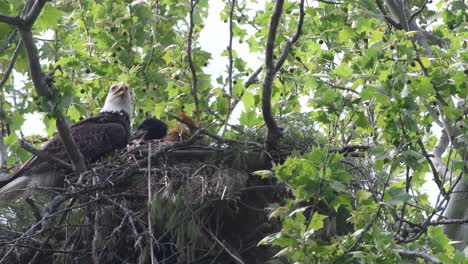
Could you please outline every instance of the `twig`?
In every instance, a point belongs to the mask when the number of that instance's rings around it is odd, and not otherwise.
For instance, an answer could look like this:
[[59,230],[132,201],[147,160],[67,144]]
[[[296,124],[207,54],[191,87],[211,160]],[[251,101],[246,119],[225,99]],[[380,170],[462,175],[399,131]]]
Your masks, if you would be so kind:
[[433,174],[433,177],[434,181],[438,187],[442,195],[447,198],[447,192],[446,192],[437,169],[434,165],[429,155],[426,150],[424,145],[421,139],[419,138],[417,141],[418,145],[420,146],[421,150],[422,153],[429,165]]
[[148,172],[147,179],[147,189],[148,195],[147,208],[148,212],[147,213],[148,229],[149,235],[148,233],[150,249],[151,263],[152,264],[158,263],[158,262],[155,258],[154,254],[153,241],[153,234],[152,225],[151,212],[152,194],[151,173],[151,162],[152,148],[151,150],[152,145],[150,142],[148,145],[148,166],[147,174]]
[[339,5],[344,3],[341,2],[337,2],[325,0],[316,0],[319,2],[326,3],[326,4],[330,4]]
[[67,170],[72,170],[72,166],[68,163],[49,154],[41,150],[37,149],[25,141],[25,140],[21,139],[19,143],[22,148],[31,153],[35,155],[39,158],[53,165],[56,165],[63,168]]
[[244,261],[240,259],[240,257],[235,254],[222,243],[212,232],[205,227],[203,225],[203,229],[219,244],[233,259],[239,263],[244,264],[246,263]]
[[194,26],[194,12],[195,8],[198,3],[198,0],[190,0],[189,26],[189,31],[187,48],[188,58],[189,67],[191,72],[192,78],[192,87],[191,92],[194,99],[195,111],[195,115],[197,123],[200,123],[200,116],[199,101],[197,93],[198,93],[198,82],[197,75],[193,61],[192,46],[192,42]]

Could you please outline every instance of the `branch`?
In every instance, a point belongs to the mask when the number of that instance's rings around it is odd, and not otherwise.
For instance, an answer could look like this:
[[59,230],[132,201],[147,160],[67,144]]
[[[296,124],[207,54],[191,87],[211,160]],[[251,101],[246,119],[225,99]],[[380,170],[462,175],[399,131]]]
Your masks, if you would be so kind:
[[426,6],[427,2],[427,0],[425,0],[421,7],[416,11],[412,14],[411,15],[408,20],[408,24],[409,23],[418,15],[423,11]]
[[233,110],[236,107],[240,100],[243,96],[245,92],[250,86],[251,85],[256,82],[258,75],[262,72],[263,68],[263,66],[261,66],[254,72],[253,72],[244,84],[244,90],[239,97],[240,98],[236,98],[233,102],[232,107]]
[[401,249],[394,249],[394,251],[401,255],[423,259],[423,260],[438,264],[442,264],[442,262],[437,258],[432,256],[427,253],[423,252],[412,251]]
[[[7,172],[8,172],[7,165],[8,154],[6,148],[6,146],[4,140],[4,134],[5,136],[4,129],[4,123],[0,121],[0,177],[4,177],[8,175]],[[0,115],[4,113],[3,104],[3,98],[4,97],[0,96]]]
[[0,91],[7,81],[12,71],[17,58],[19,54],[19,51],[22,45],[22,41],[20,40],[17,44],[16,48],[15,49],[5,72],[4,73],[3,77],[0,81]]
[[420,138],[417,140],[417,144],[420,146],[422,153],[429,165],[433,174],[433,177],[434,181],[437,185],[441,193],[444,197],[447,197],[447,194],[444,188],[443,183],[440,178],[440,176],[437,169],[434,165],[427,151],[426,150],[424,145],[421,139]]
[[41,150],[37,149],[33,146],[29,144],[24,140],[20,140],[20,146],[27,151],[35,155],[40,159],[46,161],[52,165],[56,165],[67,170],[72,170],[72,166],[68,163],[49,154]]
[[244,84],[245,88],[246,89],[256,81],[256,79],[263,69],[263,66],[261,66],[251,75],[250,76]]
[[22,30],[31,30],[31,28],[34,23],[38,17],[42,9],[47,1],[45,0],[36,0],[33,5],[26,17],[24,18],[25,26]]
[[194,99],[195,111],[195,115],[197,123],[200,123],[200,119],[199,102],[197,93],[198,87],[198,83],[197,76],[193,61],[192,54],[192,42],[194,25],[194,21],[193,17],[195,8],[199,1],[195,0],[190,0],[190,5],[191,7],[189,17],[189,32],[187,48],[189,66],[191,71],[192,79],[192,90],[191,88],[192,95]]
[[21,19],[18,17],[14,17],[0,14],[0,22],[8,24],[14,26],[19,26],[21,23]]
[[277,0],[273,12],[270,23],[267,40],[265,54],[265,63],[266,71],[262,87],[262,108],[263,118],[267,127],[267,133],[265,141],[266,148],[270,149],[274,147],[282,134],[273,116],[271,104],[272,85],[276,74],[274,60],[273,58],[274,54],[275,41],[280,18],[283,10],[284,0]]
[[56,126],[60,137],[63,144],[72,163],[73,170],[78,173],[82,173],[82,172],[86,171],[86,167],[83,156],[79,150],[71,134],[70,129],[64,115],[60,113],[56,120]]
[[282,51],[282,53],[280,57],[275,66],[275,72],[276,72],[281,68],[289,53],[293,45],[296,43],[300,36],[302,32],[302,30],[305,14],[304,8],[304,4],[305,0],[301,0],[300,4],[300,15],[298,24],[297,29],[295,34],[291,40],[287,40],[285,46]]
[[[53,86],[48,84],[50,77],[42,69],[37,48],[33,40],[33,36],[31,30],[25,30],[24,27],[20,27],[20,33],[28,58],[30,75],[35,88],[38,94],[46,99],[49,107],[48,111],[54,110],[55,105],[52,99],[54,92]],[[58,116],[56,120],[57,129],[61,140],[66,149],[68,155],[71,161],[74,171],[80,173],[86,170],[84,159],[77,146],[72,136],[64,115],[58,110]],[[46,1],[44,0],[37,0],[26,17],[26,21],[33,24],[43,7]]]
[[393,18],[397,20],[397,22],[401,25],[403,30],[407,32],[411,31],[415,31],[417,32],[413,38],[420,46],[424,48],[425,52],[428,56],[432,58],[433,56],[432,52],[428,43],[421,30],[415,21],[411,16],[409,9],[408,9],[406,1],[396,0],[384,0]]
[[462,224],[466,224],[468,223],[468,219],[443,219],[441,220],[431,221],[431,222],[427,224],[433,226],[438,225],[445,225]]

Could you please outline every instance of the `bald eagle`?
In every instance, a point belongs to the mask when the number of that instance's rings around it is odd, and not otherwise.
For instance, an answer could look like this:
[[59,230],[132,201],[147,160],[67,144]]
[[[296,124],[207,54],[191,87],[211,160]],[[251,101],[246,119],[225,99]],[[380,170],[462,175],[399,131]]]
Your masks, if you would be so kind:
[[[71,133],[78,147],[84,158],[86,163],[91,163],[116,150],[125,148],[129,140],[130,132],[130,115],[132,107],[132,100],[129,88],[125,83],[120,83],[110,87],[104,106],[97,115],[80,121],[70,127]],[[23,189],[29,189],[38,186],[45,187],[62,186],[64,177],[67,171],[35,156],[33,156],[14,172],[6,179],[0,180],[0,196]],[[58,135],[54,135],[40,150],[63,161],[70,162],[67,152],[62,143]]]

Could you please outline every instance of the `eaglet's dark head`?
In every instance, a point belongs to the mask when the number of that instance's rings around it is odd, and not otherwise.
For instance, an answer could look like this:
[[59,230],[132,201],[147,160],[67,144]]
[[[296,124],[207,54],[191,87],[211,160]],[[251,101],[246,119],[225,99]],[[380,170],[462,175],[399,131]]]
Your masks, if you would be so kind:
[[132,134],[130,140],[140,139],[145,140],[160,139],[166,136],[168,128],[168,127],[163,121],[153,118],[146,118],[142,123]]

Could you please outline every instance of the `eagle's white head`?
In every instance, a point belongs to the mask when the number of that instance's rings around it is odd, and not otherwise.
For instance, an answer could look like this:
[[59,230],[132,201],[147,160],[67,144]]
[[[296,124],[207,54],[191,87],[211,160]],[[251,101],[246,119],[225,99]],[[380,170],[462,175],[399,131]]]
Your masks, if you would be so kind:
[[130,115],[132,111],[132,101],[131,92],[128,85],[122,82],[109,87],[110,88],[103,107],[99,112],[117,112],[124,111]]

